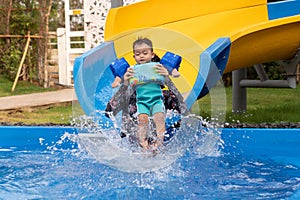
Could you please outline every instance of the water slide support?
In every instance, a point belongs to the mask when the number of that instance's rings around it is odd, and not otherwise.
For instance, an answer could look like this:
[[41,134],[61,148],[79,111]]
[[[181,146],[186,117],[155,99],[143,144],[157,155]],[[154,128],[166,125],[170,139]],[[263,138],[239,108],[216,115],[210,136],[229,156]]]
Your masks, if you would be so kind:
[[247,109],[247,88],[240,85],[240,82],[245,79],[246,79],[246,72],[247,72],[245,68],[240,68],[242,69],[234,70],[232,73],[232,111],[235,113],[241,113],[246,111]]
[[269,80],[267,75],[264,69],[261,64],[254,65],[254,67],[260,79],[261,80],[248,80],[246,76],[247,69],[245,68],[239,69],[232,72],[233,89],[232,92],[232,109],[234,113],[241,113],[247,111],[247,87],[262,88],[296,88],[296,72],[297,66],[300,61],[300,45],[296,54],[293,58],[289,60],[279,61],[279,62],[284,68],[287,73],[287,80]]

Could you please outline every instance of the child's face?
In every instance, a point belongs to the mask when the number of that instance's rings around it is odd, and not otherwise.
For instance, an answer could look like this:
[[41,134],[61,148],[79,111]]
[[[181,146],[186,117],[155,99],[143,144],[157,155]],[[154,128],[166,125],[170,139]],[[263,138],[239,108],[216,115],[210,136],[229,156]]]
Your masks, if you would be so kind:
[[135,60],[137,63],[138,64],[142,64],[146,63],[151,62],[151,60],[154,56],[154,54],[151,49],[152,48],[147,45],[148,44],[142,43],[144,44],[136,45],[134,48],[134,56],[133,56]]

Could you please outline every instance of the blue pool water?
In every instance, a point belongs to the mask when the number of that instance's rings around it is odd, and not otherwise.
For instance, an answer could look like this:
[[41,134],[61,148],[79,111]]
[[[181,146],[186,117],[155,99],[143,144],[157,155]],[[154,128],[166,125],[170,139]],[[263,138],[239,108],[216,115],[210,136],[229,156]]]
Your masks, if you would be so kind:
[[78,142],[78,136],[75,129],[70,127],[0,127],[0,199],[299,199],[300,177],[300,129],[224,129],[220,130],[222,144],[217,150],[214,145],[208,146],[204,140],[199,140],[199,144],[191,144],[184,153],[171,164],[154,171],[144,172],[124,172],[108,165],[103,164],[88,154]]

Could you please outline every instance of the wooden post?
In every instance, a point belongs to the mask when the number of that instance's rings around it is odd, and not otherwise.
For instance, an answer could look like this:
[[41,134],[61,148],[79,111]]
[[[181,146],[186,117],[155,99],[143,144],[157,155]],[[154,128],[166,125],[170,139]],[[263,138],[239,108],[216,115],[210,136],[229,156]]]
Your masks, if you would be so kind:
[[30,42],[30,31],[28,31],[28,36],[26,44],[22,58],[18,69],[14,83],[12,87],[11,92],[14,92],[14,90],[18,81],[21,71],[23,63],[24,63],[25,59],[28,49]]

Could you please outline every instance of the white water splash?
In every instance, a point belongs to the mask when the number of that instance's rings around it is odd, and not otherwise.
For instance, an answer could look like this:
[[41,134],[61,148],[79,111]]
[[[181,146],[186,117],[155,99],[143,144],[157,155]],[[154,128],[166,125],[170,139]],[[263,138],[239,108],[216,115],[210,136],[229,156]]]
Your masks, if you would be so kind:
[[176,132],[176,133],[164,146],[160,148],[159,153],[155,154],[149,152],[145,153],[140,148],[136,148],[127,138],[121,138],[118,131],[115,128],[96,130],[96,126],[88,120],[88,125],[80,125],[80,131],[84,128],[91,127],[91,129],[84,132],[79,132],[78,137],[79,137],[78,141],[80,149],[85,151],[94,159],[101,163],[125,172],[136,172],[141,173],[163,169],[173,164],[177,159],[185,154],[187,150],[192,150],[194,155],[198,158],[209,156],[215,156],[219,155],[218,153],[220,145],[220,136],[215,131],[202,127],[202,122],[199,118],[192,116],[187,116],[182,118],[180,127]]

